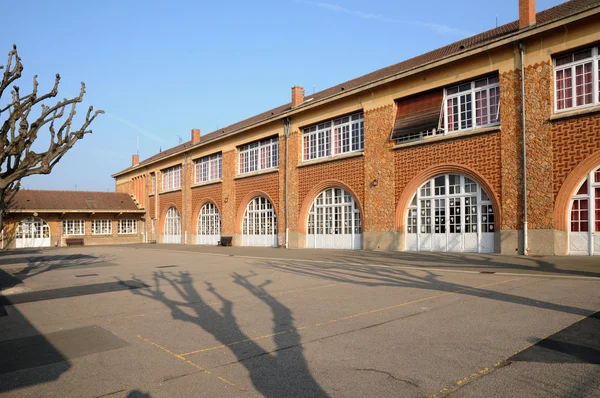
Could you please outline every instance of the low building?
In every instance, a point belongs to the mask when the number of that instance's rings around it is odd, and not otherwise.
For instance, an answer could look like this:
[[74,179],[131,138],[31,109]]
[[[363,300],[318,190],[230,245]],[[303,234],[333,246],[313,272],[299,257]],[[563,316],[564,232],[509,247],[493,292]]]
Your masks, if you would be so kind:
[[144,219],[145,210],[139,207],[129,194],[112,192],[57,191],[45,190],[20,190],[9,200],[1,248],[18,248],[64,246],[70,243],[89,245],[131,243],[136,243],[145,241]]
[[292,87],[291,102],[205,135],[192,129],[191,140],[141,161],[135,155],[131,167],[114,174],[117,191],[133,195],[146,210],[147,231],[157,242],[214,245],[222,235],[232,236],[235,245],[246,245],[387,250],[481,252],[545,254],[600,254],[600,186],[600,0],[572,0],[536,14],[535,0],[519,0],[519,20],[307,96],[301,87]]

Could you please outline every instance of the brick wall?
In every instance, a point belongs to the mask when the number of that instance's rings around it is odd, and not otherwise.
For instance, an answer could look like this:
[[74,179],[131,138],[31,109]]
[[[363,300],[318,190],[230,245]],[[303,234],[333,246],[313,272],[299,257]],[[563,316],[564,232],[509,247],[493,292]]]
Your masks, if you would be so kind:
[[396,200],[397,202],[406,185],[421,172],[432,166],[453,163],[464,165],[476,174],[485,178],[497,194],[501,196],[500,177],[501,164],[500,159],[500,133],[487,133],[481,135],[465,137],[428,144],[404,148],[396,150],[394,163],[396,172],[395,179],[396,184],[395,189]]
[[148,213],[150,218],[156,218],[156,198],[155,196],[151,196],[150,198],[149,196],[149,206]]
[[173,204],[176,206],[179,213],[182,218],[183,216],[183,197],[181,189],[180,191],[171,192],[165,193],[159,195],[159,216],[158,214],[160,220],[157,224],[157,232],[163,235],[164,231],[164,218],[168,210]]
[[[279,210],[279,173],[277,172],[267,174],[254,176],[235,180],[235,193],[236,202],[235,210],[240,209],[241,201],[250,193],[254,191],[260,191],[266,193],[271,199],[273,203],[272,204],[276,210],[277,222],[279,232],[285,232],[285,229],[283,215]],[[237,214],[238,218],[244,215],[243,214],[244,210],[239,210],[242,214]]]
[[208,201],[213,202],[218,208],[220,213],[222,213],[222,183],[216,183],[205,186],[195,187],[191,189],[191,211],[190,216],[187,221],[187,230],[194,235],[196,232],[198,215],[203,205]]

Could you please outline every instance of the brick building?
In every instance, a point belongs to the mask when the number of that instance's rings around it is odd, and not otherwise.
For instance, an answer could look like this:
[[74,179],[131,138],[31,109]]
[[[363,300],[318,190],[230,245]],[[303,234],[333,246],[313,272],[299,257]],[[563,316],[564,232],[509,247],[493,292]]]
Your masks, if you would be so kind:
[[221,236],[232,236],[235,245],[343,248],[385,250],[459,251],[546,254],[600,254],[600,239],[593,241],[600,228],[600,145],[600,0],[573,0],[536,14],[534,0],[519,0],[519,20],[307,96],[302,88],[293,86],[291,102],[206,135],[194,128],[190,141],[141,161],[134,155],[131,167],[115,174],[117,191],[132,194],[147,211],[145,227],[150,238],[162,242],[193,244],[215,244]]
[[4,231],[1,241],[2,248],[18,248],[64,246],[71,243],[90,245],[144,242],[143,218],[146,212],[137,205],[132,197],[126,193],[106,192],[28,190],[21,190],[9,199]]

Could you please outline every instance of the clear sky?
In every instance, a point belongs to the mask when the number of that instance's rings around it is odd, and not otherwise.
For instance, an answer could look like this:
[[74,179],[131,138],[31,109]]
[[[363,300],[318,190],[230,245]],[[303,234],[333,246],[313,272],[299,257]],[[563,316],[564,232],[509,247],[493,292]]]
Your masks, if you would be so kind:
[[[76,96],[81,80],[86,83],[87,93],[78,113],[82,115],[90,104],[107,111],[92,124],[93,133],[77,143],[58,164],[50,175],[28,177],[21,182],[24,189],[114,190],[112,174],[129,166],[138,146],[141,159],[190,139],[190,129],[199,127],[204,134],[289,102],[293,85],[303,86],[307,93],[318,91],[494,27],[518,19],[518,0],[499,1],[461,0],[384,1],[334,0],[174,1],[160,0],[45,1],[21,0],[8,2],[2,6],[3,17],[0,26],[0,64],[4,64],[12,43],[17,44],[25,69],[19,85],[23,91],[30,88],[32,76],[37,73],[41,90],[50,90],[56,72],[62,75],[59,96]],[[538,11],[560,4],[562,0],[537,0]],[[6,93],[0,104],[7,103]]]

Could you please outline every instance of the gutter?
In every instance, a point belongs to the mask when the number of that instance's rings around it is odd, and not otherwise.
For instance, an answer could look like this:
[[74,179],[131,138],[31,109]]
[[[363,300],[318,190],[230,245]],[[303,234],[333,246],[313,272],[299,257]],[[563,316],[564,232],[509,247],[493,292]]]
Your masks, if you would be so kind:
[[[284,117],[288,117],[339,99],[354,95],[362,91],[366,91],[421,72],[451,63],[457,60],[471,56],[512,43],[584,18],[600,13],[600,7],[596,6],[576,14],[529,28],[519,29],[512,33],[495,40],[490,41],[473,48],[424,64],[366,84],[317,100],[306,102],[292,109],[290,104],[290,110],[278,114],[261,121],[202,142],[157,160],[154,163],[174,157],[190,150],[240,133],[278,120]],[[110,176],[114,178],[138,169],[139,167],[124,170]],[[336,85],[325,90],[338,86]]]
[[525,71],[524,66],[525,62],[524,57],[524,50],[522,41],[520,40],[518,44],[521,61],[521,86],[522,108],[522,135],[523,145],[522,149],[523,167],[523,209],[524,213],[523,218],[523,239],[524,255],[527,256],[529,251],[528,242],[528,213],[527,190],[527,158],[526,125],[525,93]]
[[288,212],[288,164],[289,160],[288,155],[288,140],[290,132],[291,125],[291,121],[290,117],[286,117],[283,121],[284,125],[285,149],[285,161],[284,184],[284,190],[285,212],[285,248],[288,249],[289,247],[289,235]]

